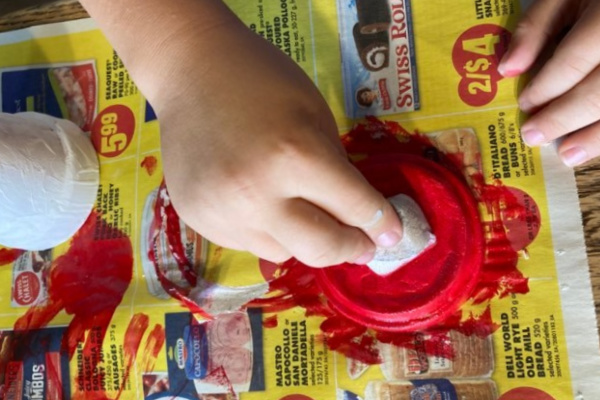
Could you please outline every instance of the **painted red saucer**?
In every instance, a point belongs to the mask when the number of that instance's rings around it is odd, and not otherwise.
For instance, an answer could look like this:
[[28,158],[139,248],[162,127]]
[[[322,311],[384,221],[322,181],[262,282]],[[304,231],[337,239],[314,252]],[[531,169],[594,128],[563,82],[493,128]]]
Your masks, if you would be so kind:
[[390,275],[380,276],[372,272],[368,267],[348,264],[322,269],[317,272],[317,279],[331,307],[356,323],[380,330],[397,332],[422,330],[441,322],[459,310],[477,283],[483,262],[484,250],[483,230],[477,204],[467,184],[451,172],[436,163],[417,156],[396,154],[371,157],[355,165],[372,185],[388,198],[401,193],[412,197],[420,206],[436,237],[436,243],[419,256]]

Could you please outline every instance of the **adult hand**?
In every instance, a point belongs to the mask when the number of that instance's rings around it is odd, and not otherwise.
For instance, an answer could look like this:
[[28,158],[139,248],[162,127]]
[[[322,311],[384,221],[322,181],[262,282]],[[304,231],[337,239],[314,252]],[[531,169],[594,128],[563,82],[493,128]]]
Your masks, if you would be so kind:
[[567,166],[576,166],[600,155],[600,50],[600,0],[538,0],[529,8],[516,28],[510,47],[499,66],[500,73],[508,77],[517,76],[531,69],[545,49],[558,42],[556,49],[550,58],[546,60],[519,97],[519,104],[522,110],[531,115],[520,128],[524,142],[531,146],[542,145],[561,138],[558,148],[559,155]]

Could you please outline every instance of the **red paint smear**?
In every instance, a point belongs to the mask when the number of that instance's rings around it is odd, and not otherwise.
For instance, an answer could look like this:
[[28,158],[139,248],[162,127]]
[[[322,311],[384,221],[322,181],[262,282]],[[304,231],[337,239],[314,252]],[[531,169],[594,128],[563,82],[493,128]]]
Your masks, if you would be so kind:
[[278,326],[278,317],[276,313],[275,315],[273,315],[264,319],[262,324],[264,328],[274,328]]
[[149,325],[149,320],[148,316],[142,313],[138,313],[131,318],[124,336],[123,344],[124,354],[124,368],[122,382],[117,395],[115,399],[119,399],[129,377],[130,371],[137,354],[143,336]]
[[[430,139],[422,135],[409,133],[397,123],[390,121],[383,121],[370,117],[365,124],[360,124],[342,139],[351,159],[358,160],[382,154],[410,154],[433,160],[460,179],[469,182],[475,200],[487,210],[482,227],[484,234],[484,257],[479,278],[470,293],[465,293],[464,301],[469,298],[476,303],[488,302],[495,297],[504,297],[512,293],[528,293],[527,279],[517,268],[518,254],[508,237],[505,218],[509,214],[512,229],[516,229],[520,223],[528,222],[539,228],[539,216],[527,211],[511,190],[497,180],[488,185],[480,172],[464,176],[465,167],[462,154],[456,153],[447,155],[435,148]],[[324,338],[330,348],[350,357],[369,364],[380,363],[378,351],[374,345],[375,340],[404,347],[413,347],[415,332],[390,332],[385,329],[368,329],[363,325],[349,319],[338,313],[323,293],[316,277],[317,271],[293,259],[282,265],[280,276],[270,283],[270,297],[249,302],[249,307],[261,307],[267,312],[276,312],[298,306],[305,308],[307,316],[316,315],[327,318],[321,326]],[[447,340],[447,333],[451,330],[456,330],[466,335],[490,336],[499,326],[493,323],[489,306],[480,316],[466,315],[459,309],[451,313],[442,321],[420,330],[430,337],[425,344],[426,352],[432,354],[442,348],[449,359],[455,354]],[[346,266],[356,270],[359,266]]]
[[63,388],[62,384],[63,380],[69,381],[70,377],[63,377],[61,368],[60,353],[58,352],[50,352],[45,355],[46,375],[46,399],[63,399]]
[[163,184],[159,190],[155,206],[155,218],[162,222],[166,235],[169,248],[178,265],[183,276],[193,288],[197,282],[197,276],[192,262],[186,257],[185,250],[181,237],[180,219],[175,210],[166,192],[166,188]]
[[145,169],[149,176],[152,176],[156,170],[158,162],[156,157],[154,156],[146,156],[142,161],[140,165],[142,167]]
[[230,381],[223,366],[219,366],[221,367],[216,368],[210,372],[207,376],[202,379],[202,381],[213,385],[227,388],[229,396],[232,396],[232,400],[238,399],[237,394]]
[[160,325],[156,324],[153,329],[149,334],[144,348],[143,353],[142,359],[140,363],[140,370],[147,372],[153,371],[158,356],[165,342],[165,332],[164,328]]
[[167,278],[161,269],[153,249],[161,231],[165,232],[169,248],[179,267],[182,274],[191,286],[195,287],[198,279],[193,262],[187,258],[181,238],[180,220],[171,202],[166,189],[164,181],[159,188],[154,210],[154,219],[153,224],[154,230],[151,247],[149,245],[148,258],[153,264],[160,283],[164,290],[172,297],[180,301],[181,304],[191,312],[200,316],[205,319],[213,319],[213,317],[194,302],[189,297],[190,288],[185,288],[175,284]]
[[133,263],[133,252],[130,240],[127,236],[104,221],[98,213],[93,212],[73,238],[68,251],[53,262],[49,277],[49,299],[47,304],[33,307],[15,323],[15,331],[38,329],[44,327],[62,308],[69,314],[74,316],[69,326],[65,342],[71,357],[77,343],[83,340],[84,332],[95,327],[101,327],[104,333],[108,322],[122,298],[132,279]]
[[4,248],[0,249],[0,266],[13,263],[15,261],[24,253],[24,250],[16,249],[15,249]]
[[[14,327],[15,332],[26,335],[28,331],[43,328],[63,309],[73,317],[63,337],[63,348],[67,350],[71,359],[78,344],[84,341],[83,356],[92,358],[92,369],[96,366],[99,360],[91,355],[100,351],[110,321],[117,306],[121,303],[123,296],[131,281],[133,269],[133,251],[130,240],[125,234],[105,222],[97,212],[92,212],[82,227],[74,236],[66,253],[53,261],[49,276],[49,297],[46,303],[30,308],[25,315],[17,320]],[[89,400],[107,398],[102,392],[84,393],[78,398]]]
[[259,269],[261,273],[265,280],[266,281],[271,281],[276,275],[279,269],[279,265],[275,263],[259,258],[258,263],[259,261]]

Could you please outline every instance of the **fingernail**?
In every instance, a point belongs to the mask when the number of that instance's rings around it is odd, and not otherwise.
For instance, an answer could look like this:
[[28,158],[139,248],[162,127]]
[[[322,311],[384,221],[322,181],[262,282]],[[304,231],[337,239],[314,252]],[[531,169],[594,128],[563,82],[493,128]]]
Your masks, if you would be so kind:
[[572,167],[577,166],[588,160],[588,155],[586,151],[579,147],[574,147],[560,153],[560,157],[567,166]]
[[533,107],[532,103],[526,100],[519,100],[519,108],[524,112],[529,112]]
[[504,56],[497,68],[499,74],[503,76],[506,76],[506,67],[504,59],[505,56]]
[[374,251],[371,250],[366,252],[356,259],[353,263],[356,264],[360,265],[364,265],[371,261],[373,259],[374,255]]
[[507,51],[502,57],[499,62],[498,68],[497,68],[499,73],[504,76],[507,68],[506,66],[508,58],[509,53]]
[[399,234],[393,231],[389,231],[382,234],[377,238],[377,244],[380,246],[389,248],[394,246],[400,241],[401,237]]
[[499,67],[499,73],[503,76],[507,78],[515,77],[521,75],[523,71],[515,69],[513,70],[508,69],[510,70],[501,71]]
[[373,227],[374,226],[382,219],[383,215],[383,210],[379,209],[373,216],[370,221],[365,224],[364,223],[361,227],[362,229],[367,230]]
[[510,78],[511,77],[515,77],[523,73],[520,69],[511,69],[511,68],[507,66],[505,61],[501,61],[497,69],[499,74],[503,76],[504,77]]
[[546,138],[545,136],[541,131],[533,129],[529,129],[531,130],[525,130],[521,132],[522,134],[523,141],[529,146],[537,146],[542,144],[546,142]]

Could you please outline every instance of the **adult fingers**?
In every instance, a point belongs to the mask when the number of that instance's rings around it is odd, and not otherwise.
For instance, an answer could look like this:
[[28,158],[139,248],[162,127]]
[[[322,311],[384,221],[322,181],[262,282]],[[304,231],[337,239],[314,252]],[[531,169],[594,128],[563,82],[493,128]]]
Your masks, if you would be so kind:
[[596,69],[592,74],[570,91],[553,101],[529,118],[521,127],[521,133],[524,141],[531,146],[544,144],[595,123],[600,120],[600,69]]
[[574,167],[582,164],[596,157],[600,156],[600,123],[595,123],[569,136],[559,145],[558,149],[559,155],[563,161],[567,166]]
[[318,207],[302,199],[292,199],[283,203],[277,213],[281,216],[279,220],[272,220],[267,224],[266,229],[274,238],[296,258],[307,265],[315,267],[324,267],[345,262],[352,262],[363,264],[371,260],[374,254],[375,249],[368,237],[358,229],[340,224],[336,219]]
[[519,102],[521,109],[528,112],[551,101],[564,94],[580,82],[600,64],[600,47],[598,43],[600,39],[600,31],[598,27],[600,20],[600,6],[588,6],[588,8],[558,46],[553,55],[546,63],[520,95]]
[[553,37],[560,31],[564,24],[564,9],[569,2],[565,0],[539,0],[532,5],[523,16],[513,34],[510,46],[499,65],[498,70],[503,76],[509,77],[516,76],[530,69],[544,48]]

